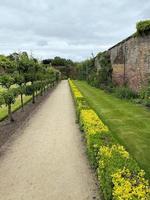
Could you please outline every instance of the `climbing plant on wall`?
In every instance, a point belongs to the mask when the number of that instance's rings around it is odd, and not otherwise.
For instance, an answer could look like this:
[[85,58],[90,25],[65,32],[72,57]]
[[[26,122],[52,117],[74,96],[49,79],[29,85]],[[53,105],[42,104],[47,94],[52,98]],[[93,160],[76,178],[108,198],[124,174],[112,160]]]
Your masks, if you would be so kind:
[[100,53],[96,56],[98,56],[99,66],[100,64],[100,69],[98,70],[98,74],[99,84],[102,85],[107,85],[111,84],[112,80],[112,72],[113,70],[111,65],[110,58],[109,54],[106,52],[102,52],[104,53]]

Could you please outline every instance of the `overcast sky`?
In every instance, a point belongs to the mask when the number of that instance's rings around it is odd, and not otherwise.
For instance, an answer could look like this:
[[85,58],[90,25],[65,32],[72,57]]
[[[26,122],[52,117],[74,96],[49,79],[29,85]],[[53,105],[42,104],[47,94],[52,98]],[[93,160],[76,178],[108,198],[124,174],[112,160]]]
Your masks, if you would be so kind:
[[55,56],[59,56],[76,60],[81,60],[90,57],[92,52],[95,54],[106,49],[135,32],[135,25],[137,21],[150,18],[150,0],[73,0],[0,0],[0,54],[8,54],[17,51],[26,51],[39,58],[50,58]]

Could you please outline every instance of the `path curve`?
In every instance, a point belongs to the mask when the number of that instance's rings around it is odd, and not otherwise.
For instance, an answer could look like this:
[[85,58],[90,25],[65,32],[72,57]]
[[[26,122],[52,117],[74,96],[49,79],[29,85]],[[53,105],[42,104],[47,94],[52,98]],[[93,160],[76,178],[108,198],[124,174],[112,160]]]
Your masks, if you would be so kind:
[[3,200],[86,200],[99,199],[98,190],[95,182],[95,178],[91,170],[85,154],[84,146],[81,140],[81,135],[78,126],[75,122],[75,112],[72,99],[67,81],[62,81],[41,106],[33,115],[31,119],[27,122],[23,130],[17,130],[21,133],[16,133],[3,147],[5,150],[5,155],[0,157],[0,199]]

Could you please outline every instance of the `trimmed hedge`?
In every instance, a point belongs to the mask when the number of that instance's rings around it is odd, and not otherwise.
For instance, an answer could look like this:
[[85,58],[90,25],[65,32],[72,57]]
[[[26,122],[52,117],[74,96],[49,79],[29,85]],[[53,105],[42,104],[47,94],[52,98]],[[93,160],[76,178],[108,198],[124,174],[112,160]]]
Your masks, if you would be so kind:
[[89,109],[89,106],[85,99],[81,93],[78,89],[73,83],[70,79],[69,81],[70,87],[73,95],[76,106],[76,111],[78,120],[79,120],[80,112],[80,111],[85,109]]
[[[92,165],[97,171],[98,178],[101,190],[102,190],[103,194],[105,200],[112,200],[110,199],[119,200],[131,200],[129,199],[138,200],[146,200],[150,199],[150,194],[149,185],[148,181],[144,177],[145,174],[143,170],[141,170],[137,163],[129,154],[124,148],[123,146],[119,145],[117,141],[113,137],[107,126],[103,124],[103,123],[95,112],[95,111],[90,108],[86,102],[86,100],[78,89],[73,82],[74,81],[69,80],[70,87],[75,101],[79,122],[81,129],[85,134],[86,143],[87,147],[87,152]],[[87,107],[83,106],[86,104]]]

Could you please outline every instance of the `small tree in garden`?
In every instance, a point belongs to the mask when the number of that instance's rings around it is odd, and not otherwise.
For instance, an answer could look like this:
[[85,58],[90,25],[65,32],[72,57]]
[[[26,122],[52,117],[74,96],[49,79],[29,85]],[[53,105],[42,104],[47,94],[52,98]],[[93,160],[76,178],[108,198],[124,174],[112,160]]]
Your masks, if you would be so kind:
[[18,73],[19,72],[14,73],[13,77],[14,75],[14,82],[17,86],[18,84],[18,93],[20,94],[20,98],[22,110],[23,110],[23,106],[24,104],[23,100],[23,96],[25,88],[24,84],[25,84],[24,76],[23,75]]
[[[32,102],[35,103],[35,90],[34,86],[35,86],[34,82],[36,81],[36,73],[38,70],[37,64],[38,66],[38,64],[36,60],[32,58],[29,58],[26,52],[22,52],[24,53],[20,54],[17,63],[17,70],[19,74],[18,78],[17,76],[17,81],[20,85],[21,86],[25,85],[27,88],[26,89],[26,95],[32,95]],[[24,87],[21,87],[21,94],[23,93]],[[31,87],[30,85],[26,85],[27,83],[31,83]]]
[[12,110],[11,105],[15,103],[15,100],[18,95],[17,90],[18,89],[13,88],[15,89],[10,89],[6,91],[5,90],[2,94],[2,96],[4,100],[5,105],[8,107],[8,116],[10,120],[11,123],[12,121],[13,123],[14,119],[12,115]]
[[2,96],[4,100],[5,105],[8,107],[8,114],[10,121],[14,121],[13,116],[12,118],[11,103],[12,105],[15,101],[15,97],[17,96],[17,92],[16,94],[15,89],[10,89],[13,84],[14,84],[14,80],[10,75],[4,74],[5,75],[1,75],[0,78],[0,84],[3,88],[7,89],[2,93]]
[[41,63],[36,59],[31,56],[30,58],[27,53],[25,52],[19,54],[18,53],[14,53],[7,57],[0,55],[0,86],[5,89],[3,89],[0,94],[0,106],[5,105],[8,107],[8,114],[10,121],[14,121],[12,114],[12,104],[14,104],[17,96],[20,95],[20,99],[22,110],[23,110],[24,101],[23,100],[23,95],[27,95],[31,96],[32,94],[32,102],[35,103],[35,97],[38,93],[40,90],[42,95],[46,89],[47,88],[53,83],[59,80],[60,75],[58,70],[56,70],[49,65],[45,65]]
[[37,77],[38,69],[39,65],[38,67],[38,63],[39,62],[35,61],[32,57],[29,62],[30,62],[30,66],[27,73],[27,78],[30,83],[31,81],[32,89],[32,101],[33,105],[35,102],[35,98],[36,84],[35,82],[37,81]]
[[44,65],[40,63],[38,67],[38,70],[36,74],[36,86],[37,92],[39,89],[41,96],[42,96],[45,89],[43,88],[45,88],[46,74],[46,69]]

